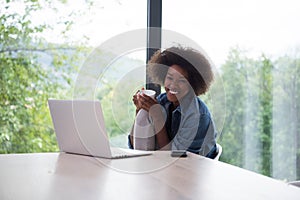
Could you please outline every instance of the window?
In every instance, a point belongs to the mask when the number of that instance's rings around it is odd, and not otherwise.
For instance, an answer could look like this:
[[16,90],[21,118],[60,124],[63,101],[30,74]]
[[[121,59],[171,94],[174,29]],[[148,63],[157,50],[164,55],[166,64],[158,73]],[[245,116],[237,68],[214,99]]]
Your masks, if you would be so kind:
[[[130,1],[121,0],[85,1],[78,0],[73,2],[49,1],[8,1],[0,6],[0,38],[2,42],[0,46],[0,105],[0,153],[53,151],[57,150],[55,136],[47,106],[47,98],[93,98],[100,99],[103,105],[108,130],[114,146],[126,146],[126,135],[130,130],[134,115],[131,99],[131,94],[145,84],[146,37],[147,17],[147,1],[134,0]],[[163,0],[162,5],[162,47],[180,42],[199,45],[208,54],[215,65],[216,79],[209,93],[201,97],[208,105],[213,115],[220,134],[218,142],[223,146],[222,161],[248,169],[268,176],[288,181],[300,179],[300,106],[300,82],[298,78],[300,74],[300,29],[298,25],[300,4],[297,0],[259,1],[241,1],[237,0],[219,1],[199,1]],[[138,37],[118,41],[118,37],[140,28],[140,33],[145,35],[145,47],[131,48],[130,44],[134,43]],[[122,41],[128,45],[128,50],[117,52],[118,43]]]
[[265,175],[283,180],[293,180],[300,179],[300,131],[299,120],[300,112],[298,104],[300,93],[298,76],[300,72],[299,56],[300,32],[297,22],[300,16],[297,11],[300,7],[298,1],[291,0],[287,1],[240,1],[236,0],[224,1],[193,1],[165,0],[163,4],[163,16],[162,23],[163,29],[175,31],[188,37],[203,48],[215,64],[217,73],[217,79],[210,92],[207,96],[202,97],[210,107],[217,122],[218,129],[221,134],[218,141],[224,147],[221,160]]
[[[96,54],[99,64],[111,56],[112,52],[99,51],[102,44],[116,36],[134,29],[146,28],[147,20],[147,5],[145,1],[125,1],[121,0],[111,1],[107,0],[101,1],[76,1],[7,1],[0,6],[1,31],[0,36],[2,42],[0,46],[0,76],[1,94],[0,102],[1,106],[0,115],[1,132],[0,137],[0,153],[36,152],[57,151],[56,140],[47,104],[47,98],[70,99],[80,95],[75,90],[79,72],[81,72],[91,55]],[[145,45],[139,49],[132,49],[119,56],[97,78],[92,71],[85,71],[88,76],[97,80],[93,97],[103,100],[105,114],[108,120],[107,125],[112,138],[117,132],[128,133],[129,125],[124,126],[130,119],[133,123],[134,111],[128,104],[129,99],[118,96],[117,89],[125,78],[127,73],[145,67],[146,51],[146,33],[145,35]],[[119,110],[113,110],[112,98],[120,98],[127,109],[123,113]],[[125,138],[115,138],[111,141],[118,146],[127,144]],[[144,83],[145,72],[141,71],[136,80]],[[133,91],[122,91],[126,94]],[[113,116],[116,120],[112,121]]]

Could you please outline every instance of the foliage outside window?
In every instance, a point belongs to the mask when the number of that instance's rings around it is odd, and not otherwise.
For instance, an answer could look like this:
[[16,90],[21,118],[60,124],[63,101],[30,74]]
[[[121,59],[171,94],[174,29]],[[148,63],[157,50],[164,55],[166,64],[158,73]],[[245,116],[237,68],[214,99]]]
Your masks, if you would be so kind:
[[[0,47],[0,94],[0,110],[0,124],[1,128],[0,135],[0,153],[17,153],[28,152],[57,151],[58,149],[47,105],[48,98],[61,98],[70,95],[70,89],[72,86],[73,79],[80,62],[86,51],[84,48],[66,43],[62,44],[49,43],[42,37],[44,32],[52,29],[46,24],[37,25],[31,22],[32,14],[52,4],[46,1],[45,5],[41,4],[37,1],[28,1],[23,4],[17,1],[13,2],[8,1],[1,4],[0,13],[0,38],[1,42]],[[65,25],[65,29],[63,29],[60,37],[63,38],[69,29],[70,21],[60,21]]]
[[[223,127],[218,127],[221,135],[218,142],[223,146],[223,153],[220,159],[225,162],[283,180],[293,180],[300,179],[300,110],[299,105],[300,99],[300,52],[298,48],[291,53],[274,58],[263,54],[255,58],[247,56],[242,48],[236,47],[229,51],[226,61],[218,67],[222,83],[216,82],[213,86],[213,91],[226,90],[226,115]],[[7,1],[1,4],[0,13],[0,126],[0,153],[46,152],[57,151],[58,149],[47,105],[47,98],[72,98],[72,90],[77,73],[83,61],[92,49],[82,41],[73,41],[68,35],[77,16],[70,13],[69,17],[60,19],[59,23],[62,28],[58,36],[63,42],[58,44],[47,41],[43,37],[52,27],[47,24],[34,24],[31,19],[33,13],[41,10],[45,7],[57,10],[54,5],[62,5],[65,1],[60,1],[56,4],[46,1],[44,5],[36,1],[25,1],[25,6],[21,12],[12,9],[13,2]],[[116,117],[111,114],[110,106],[113,95],[112,88],[118,83],[110,80],[104,81],[95,96],[102,101],[106,118],[108,131],[111,137],[118,136],[120,129],[127,131],[131,128],[128,121],[133,119],[124,119],[125,125],[115,123]],[[118,67],[126,65],[142,65],[143,61],[131,59],[125,59],[115,63],[112,73],[121,73]],[[213,106],[209,100],[211,93],[202,97],[213,111],[214,117],[218,119],[218,113],[222,108]],[[121,113],[118,117],[127,116],[128,113]],[[120,142],[126,145],[126,140]],[[214,104],[218,105],[218,98]]]

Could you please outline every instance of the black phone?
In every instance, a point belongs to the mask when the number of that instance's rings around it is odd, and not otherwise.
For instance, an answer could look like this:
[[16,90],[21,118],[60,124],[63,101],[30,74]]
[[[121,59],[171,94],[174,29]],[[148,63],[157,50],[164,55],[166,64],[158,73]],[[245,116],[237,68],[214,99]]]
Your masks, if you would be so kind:
[[187,157],[187,153],[186,150],[172,150],[171,152],[171,156],[174,157]]

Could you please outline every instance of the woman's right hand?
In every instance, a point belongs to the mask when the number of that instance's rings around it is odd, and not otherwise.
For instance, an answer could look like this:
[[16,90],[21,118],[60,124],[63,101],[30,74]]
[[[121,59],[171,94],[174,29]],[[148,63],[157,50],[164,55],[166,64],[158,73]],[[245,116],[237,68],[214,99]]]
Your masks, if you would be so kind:
[[140,90],[139,90],[133,95],[133,99],[132,100],[136,108],[136,113],[141,109],[141,105],[140,107],[141,103],[140,105],[139,100]]

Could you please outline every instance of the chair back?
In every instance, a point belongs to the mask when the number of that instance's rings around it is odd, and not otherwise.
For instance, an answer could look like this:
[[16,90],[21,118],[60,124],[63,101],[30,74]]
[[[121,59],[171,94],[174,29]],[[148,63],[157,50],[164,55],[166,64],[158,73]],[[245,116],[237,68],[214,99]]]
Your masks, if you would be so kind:
[[291,185],[295,186],[300,187],[300,180],[296,181],[294,181],[287,183],[290,185]]
[[215,160],[219,160],[220,157],[222,153],[222,146],[221,145],[217,143],[216,145],[217,147],[217,151],[218,153],[214,159]]

